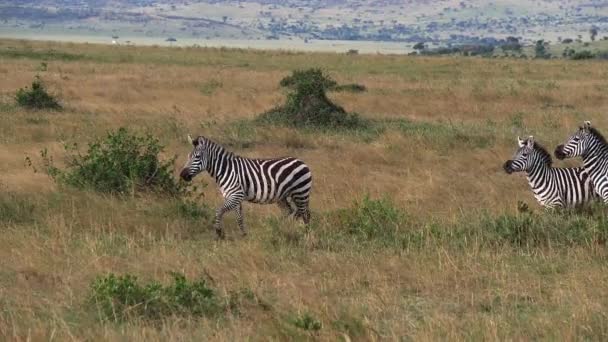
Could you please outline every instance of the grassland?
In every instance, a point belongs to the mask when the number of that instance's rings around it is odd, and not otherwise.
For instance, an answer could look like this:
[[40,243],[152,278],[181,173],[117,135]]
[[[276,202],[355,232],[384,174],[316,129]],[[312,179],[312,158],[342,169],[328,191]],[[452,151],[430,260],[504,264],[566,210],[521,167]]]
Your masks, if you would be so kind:
[[[608,278],[605,240],[608,225],[603,214],[542,214],[522,177],[505,175],[500,165],[514,153],[516,135],[531,135],[551,149],[587,118],[602,130],[608,128],[608,74],[602,61],[551,61],[462,58],[423,58],[399,56],[315,54],[216,49],[129,47],[31,42],[2,40],[0,48],[0,337],[7,340],[245,340],[348,340],[526,339],[606,340],[608,333]],[[37,163],[40,150],[46,149],[59,166],[64,162],[63,143],[78,142],[81,146],[112,129],[124,126],[153,134],[166,146],[165,157],[177,156],[176,175],[189,150],[185,134],[205,134],[240,154],[257,157],[295,155],[309,163],[316,177],[312,199],[313,223],[309,229],[282,218],[276,206],[244,206],[250,236],[241,239],[232,214],[226,219],[227,241],[215,241],[208,216],[183,209],[173,200],[149,195],[119,198],[57,186],[48,176],[25,165],[26,156]],[[243,289],[254,299],[241,303],[237,313],[198,317],[169,315],[158,321],[131,320],[120,323],[103,322],[89,300],[92,280],[108,273],[137,275],[141,280],[168,282],[176,271],[192,279],[205,278],[222,298]],[[284,100],[278,81],[293,69],[320,66],[340,82],[365,84],[367,93],[334,93],[332,100],[372,121],[369,128],[348,132],[297,131],[289,128],[259,126],[252,119]],[[63,101],[64,112],[26,111],[14,106],[14,91],[29,84],[37,73]],[[207,176],[197,179],[198,185],[207,183],[201,203],[213,208],[222,202],[215,186]],[[517,201],[526,202],[535,214],[517,214]],[[322,326],[302,324],[307,316]]]

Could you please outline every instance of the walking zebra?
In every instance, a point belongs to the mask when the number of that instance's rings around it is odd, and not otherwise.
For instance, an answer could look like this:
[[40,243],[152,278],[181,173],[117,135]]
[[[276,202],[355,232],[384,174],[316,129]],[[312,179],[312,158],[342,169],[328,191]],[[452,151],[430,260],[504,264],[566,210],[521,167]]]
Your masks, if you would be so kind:
[[309,167],[303,162],[295,158],[288,157],[273,159],[251,159],[235,155],[216,143],[204,137],[200,136],[193,140],[189,135],[189,140],[195,148],[188,156],[188,160],[180,174],[181,178],[188,181],[201,172],[205,170],[215,179],[224,198],[224,203],[216,212],[214,227],[219,238],[224,238],[221,221],[224,214],[232,210],[236,210],[238,225],[243,235],[247,235],[244,223],[243,216],[242,202],[246,201],[263,204],[277,203],[279,207],[289,214],[302,219],[306,225],[310,220],[309,203],[309,196],[312,185],[312,176]]
[[507,173],[518,172],[526,172],[528,181],[536,198],[540,204],[546,208],[563,207],[574,207],[587,202],[595,196],[588,176],[583,170],[583,168],[556,168],[551,166],[552,162],[551,155],[530,136],[525,140],[521,140],[518,136],[518,141],[519,147],[515,154],[514,158],[505,162],[504,169]]
[[608,203],[608,144],[606,140],[599,131],[592,127],[590,121],[585,121],[583,125],[563,144],[558,146],[555,151],[555,156],[559,159],[573,158],[579,156],[583,158],[583,167],[590,178],[594,188],[595,193],[599,195],[605,203]]

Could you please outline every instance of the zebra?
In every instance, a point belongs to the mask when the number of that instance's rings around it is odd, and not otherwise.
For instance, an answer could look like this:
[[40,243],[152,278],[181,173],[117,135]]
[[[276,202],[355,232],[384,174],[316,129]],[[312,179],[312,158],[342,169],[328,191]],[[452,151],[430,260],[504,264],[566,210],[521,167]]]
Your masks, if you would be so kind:
[[555,155],[559,160],[581,156],[583,161],[583,167],[588,174],[593,184],[594,190],[602,199],[604,203],[608,203],[608,144],[606,140],[600,132],[592,126],[590,121],[585,121],[583,125],[563,144],[556,146]]
[[515,154],[514,158],[505,162],[503,166],[504,170],[509,174],[516,172],[526,172],[529,184],[538,202],[547,209],[558,207],[566,207],[570,208],[579,206],[590,201],[594,196],[593,188],[590,183],[590,179],[587,174],[582,168],[560,168],[552,167],[552,160],[551,156],[544,147],[535,142],[533,137],[531,136],[524,140],[518,138],[518,143],[519,147]]
[[218,238],[223,239],[222,220],[223,215],[232,210],[236,210],[238,225],[243,236],[248,235],[244,224],[242,201],[264,204],[277,203],[280,208],[289,215],[301,219],[306,224],[310,222],[309,197],[312,187],[312,176],[310,168],[301,160],[291,157],[287,157],[272,159],[253,159],[239,156],[227,150],[222,146],[202,136],[193,139],[188,134],[188,140],[194,147],[184,167],[180,173],[180,177],[186,181],[191,181],[193,177],[203,171],[207,171],[216,181],[224,198],[224,204],[216,210],[214,225]]

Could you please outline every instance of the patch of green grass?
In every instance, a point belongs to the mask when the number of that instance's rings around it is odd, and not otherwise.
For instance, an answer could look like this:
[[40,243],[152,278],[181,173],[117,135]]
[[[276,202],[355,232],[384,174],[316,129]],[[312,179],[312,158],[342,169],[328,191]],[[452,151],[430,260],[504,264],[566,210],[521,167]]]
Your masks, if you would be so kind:
[[166,285],[153,281],[143,284],[135,276],[129,275],[118,276],[111,274],[95,279],[91,285],[90,301],[96,309],[99,319],[117,322],[133,319],[156,320],[172,315],[191,316],[216,316],[224,311],[224,305],[213,289],[208,286],[204,280],[196,281],[189,281],[183,275],[175,273],[171,284]]
[[4,225],[28,223],[34,221],[37,209],[32,200],[32,199],[0,188],[0,225]]
[[303,315],[297,315],[291,319],[292,324],[301,329],[308,331],[318,331],[322,329],[322,325],[321,321],[315,318],[312,314],[308,313],[304,313]]
[[426,147],[439,150],[445,150],[464,147],[475,148],[486,148],[491,146],[495,143],[496,137],[496,126],[492,123],[488,123],[482,126],[467,125],[463,123],[439,122],[429,122],[413,121],[405,119],[385,120],[385,125],[402,133],[403,135],[416,138]]
[[452,222],[448,222],[432,219],[421,222],[412,219],[389,199],[371,199],[366,197],[349,208],[314,215],[309,228],[295,227],[277,219],[268,219],[267,224],[271,235],[269,241],[273,248],[288,248],[291,253],[296,249],[311,250],[319,249],[331,251],[356,250],[364,251],[369,249],[386,248],[401,250],[416,250],[439,246],[454,249],[484,249],[511,248],[523,251],[527,251],[539,248],[568,248],[574,246],[591,246],[604,244],[608,239],[608,217],[602,209],[593,209],[589,212],[576,212],[566,211],[493,215],[483,212],[466,213]]
[[26,123],[34,125],[42,125],[49,124],[49,120],[47,118],[36,116],[32,116],[34,117],[26,117],[25,120]]
[[399,232],[400,228],[408,224],[407,216],[400,208],[399,210],[390,199],[386,198],[374,200],[366,196],[361,202],[356,202],[352,208],[344,210],[339,213],[341,224],[346,233],[353,237],[358,243],[371,242],[379,242],[384,245],[390,245],[399,240]]
[[0,49],[0,57],[7,58],[24,58],[51,61],[49,60],[68,61],[77,61],[89,59],[87,56],[80,54],[75,54],[51,49],[49,50],[35,50],[24,48],[26,49],[10,48]]
[[200,91],[202,95],[208,96],[212,95],[215,91],[223,86],[222,82],[214,79],[212,79],[200,85]]

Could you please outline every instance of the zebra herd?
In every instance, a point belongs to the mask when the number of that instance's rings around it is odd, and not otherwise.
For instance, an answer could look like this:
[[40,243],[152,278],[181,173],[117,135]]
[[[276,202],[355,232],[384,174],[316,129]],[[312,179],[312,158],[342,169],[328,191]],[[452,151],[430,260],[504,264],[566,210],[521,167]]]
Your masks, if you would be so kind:
[[[216,210],[214,227],[219,238],[223,238],[222,219],[227,212],[236,211],[238,225],[243,235],[247,234],[245,226],[242,205],[243,201],[264,204],[276,203],[288,215],[301,219],[307,225],[310,219],[309,200],[312,184],[312,175],[309,167],[301,160],[291,157],[271,159],[254,159],[238,156],[230,152],[220,145],[202,136],[193,139],[188,135],[189,142],[194,146],[179,176],[187,182],[203,171],[207,171],[216,181],[224,198],[224,204]],[[583,166],[575,168],[553,168],[551,154],[534,140],[531,136],[523,140],[518,137],[518,148],[513,159],[506,161],[503,167],[507,173],[525,172],[530,186],[537,200],[546,208],[565,207],[575,207],[588,202],[599,196],[608,204],[608,142],[587,120],[564,144],[558,146],[555,151],[555,156],[559,159],[573,158],[579,156],[583,158]]]
[[526,172],[529,184],[536,198],[542,206],[547,208],[579,206],[599,197],[604,203],[608,203],[608,143],[599,131],[593,127],[589,121],[585,121],[583,125],[563,144],[556,147],[554,154],[560,160],[582,156],[583,166],[574,168],[558,168],[552,167],[552,159],[550,154],[530,136],[523,140],[518,137],[519,148],[512,159],[505,162],[503,168],[507,173],[520,172]]

